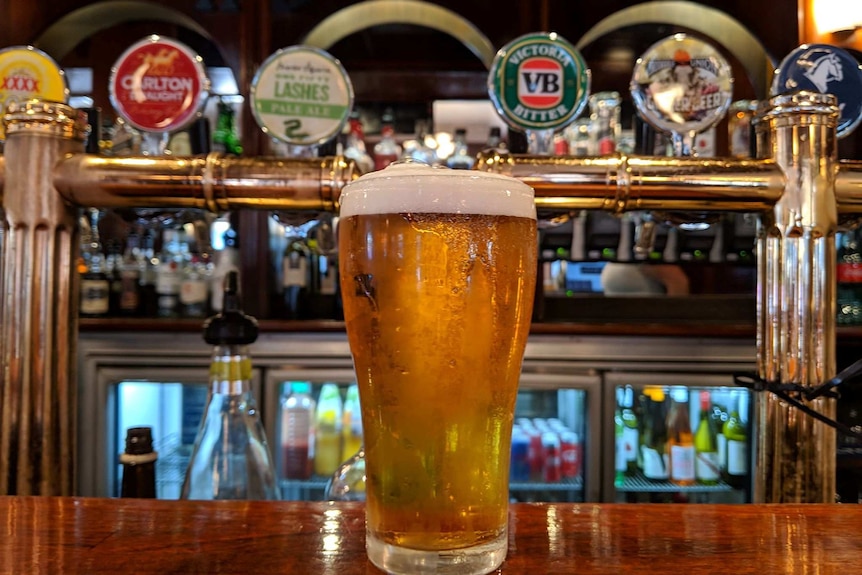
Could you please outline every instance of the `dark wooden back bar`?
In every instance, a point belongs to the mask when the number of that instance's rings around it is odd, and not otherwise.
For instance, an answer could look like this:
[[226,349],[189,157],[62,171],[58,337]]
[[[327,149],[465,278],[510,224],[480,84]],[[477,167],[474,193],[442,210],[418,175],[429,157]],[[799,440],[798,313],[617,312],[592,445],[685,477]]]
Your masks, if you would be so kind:
[[[45,497],[0,497],[0,574],[249,574],[352,575],[381,573],[365,558],[363,504],[294,502],[207,502]],[[845,575],[862,572],[862,507],[855,505],[719,505],[513,504],[510,509],[509,556],[499,572],[505,575],[603,574],[768,575]]]

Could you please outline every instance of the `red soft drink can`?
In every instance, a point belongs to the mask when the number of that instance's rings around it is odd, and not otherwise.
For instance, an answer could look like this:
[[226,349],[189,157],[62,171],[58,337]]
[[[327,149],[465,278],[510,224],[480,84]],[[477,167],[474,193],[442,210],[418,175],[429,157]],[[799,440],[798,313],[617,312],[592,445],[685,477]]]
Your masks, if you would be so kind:
[[560,448],[561,470],[562,477],[566,479],[572,479],[579,476],[581,463],[580,458],[579,439],[577,434],[572,431],[565,431],[560,433]]
[[542,478],[544,482],[549,483],[558,482],[562,479],[560,451],[561,453],[561,444],[559,436],[553,432],[545,432],[541,437],[542,445],[545,457],[544,461]]

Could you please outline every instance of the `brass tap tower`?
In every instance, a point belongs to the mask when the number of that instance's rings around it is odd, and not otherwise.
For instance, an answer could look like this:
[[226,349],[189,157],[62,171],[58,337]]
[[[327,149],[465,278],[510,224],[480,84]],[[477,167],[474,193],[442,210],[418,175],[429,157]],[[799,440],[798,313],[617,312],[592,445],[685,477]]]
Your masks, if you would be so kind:
[[[30,103],[7,114],[6,173],[0,172],[7,232],[0,230],[3,301],[0,310],[3,392],[0,408],[0,493],[74,494],[74,355],[77,300],[72,262],[75,247],[74,204],[96,207],[195,207],[223,210],[237,207],[305,212],[336,211],[341,187],[356,176],[353,164],[338,158],[287,160],[272,158],[97,158],[80,154],[80,129],[49,129],[26,120],[33,115],[67,126],[81,126],[76,112],[66,107]],[[809,387],[835,376],[835,234],[839,216],[848,219],[862,199],[862,166],[837,162],[835,128],[838,109],[833,97],[804,93],[774,98],[759,114],[759,160],[631,157],[575,158],[493,155],[480,158],[479,168],[514,175],[536,188],[538,211],[551,214],[586,209],[611,211],[759,212],[758,259],[758,372],[763,380]],[[834,500],[835,431],[775,399],[758,393],[755,438],[755,502],[825,502]],[[818,397],[809,407],[833,418],[835,399]]]

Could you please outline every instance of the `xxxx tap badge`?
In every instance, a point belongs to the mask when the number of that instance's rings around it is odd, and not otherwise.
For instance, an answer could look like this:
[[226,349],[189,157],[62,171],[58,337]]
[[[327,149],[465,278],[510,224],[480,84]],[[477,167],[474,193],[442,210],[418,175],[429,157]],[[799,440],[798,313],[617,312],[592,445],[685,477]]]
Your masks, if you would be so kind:
[[112,104],[119,115],[134,127],[145,132],[164,133],[179,130],[190,124],[197,116],[204,102],[209,86],[209,81],[201,58],[184,44],[171,39],[153,35],[134,44],[123,53],[112,68],[109,89]]
[[277,51],[263,63],[253,79],[250,94],[251,109],[258,124],[264,132],[288,144],[309,146],[322,144],[339,134],[347,120],[353,105],[354,93],[349,77],[339,61],[325,51],[309,46],[294,46]]
[[563,38],[554,33],[537,33],[521,36],[499,50],[492,63],[488,81],[489,96],[501,117],[514,128],[525,130],[554,130],[563,128],[578,117],[587,102],[590,84],[590,72],[579,52]]
[[842,137],[852,132],[862,119],[862,70],[858,61],[846,50],[826,44],[811,44],[798,47],[784,58],[776,71],[771,88],[771,96],[804,90],[833,95],[837,98],[840,112],[837,128],[837,136]]
[[684,34],[676,34],[654,44],[637,60],[630,86],[635,105],[641,117],[655,128],[665,132],[680,134],[691,134],[705,131],[723,118],[731,102],[733,78],[730,66],[722,55],[710,44]]
[[[45,53],[31,46],[16,46],[0,50],[0,116],[5,111],[7,106],[14,101],[20,102],[32,99],[39,99],[62,103],[67,103],[69,91],[65,74],[55,61]],[[0,141],[5,140],[5,125],[0,121]]]

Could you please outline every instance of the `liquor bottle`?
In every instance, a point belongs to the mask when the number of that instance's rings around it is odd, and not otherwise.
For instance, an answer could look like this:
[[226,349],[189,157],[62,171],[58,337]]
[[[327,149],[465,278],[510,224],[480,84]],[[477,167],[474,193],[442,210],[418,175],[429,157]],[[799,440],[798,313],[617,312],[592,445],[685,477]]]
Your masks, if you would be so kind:
[[343,409],[342,436],[342,453],[340,459],[342,461],[346,461],[358,452],[362,445],[363,439],[362,421],[358,388],[357,384],[351,384],[348,388],[345,398]]
[[120,315],[120,300],[122,293],[122,279],[121,275],[122,261],[122,251],[119,243],[116,239],[112,239],[106,244],[105,272],[108,278],[109,284],[109,315],[114,316]]
[[182,272],[182,259],[180,253],[180,244],[179,231],[174,229],[165,229],[162,234],[163,238],[162,250],[159,257],[156,281],[156,288],[158,308],[158,317],[171,318],[179,317],[179,300]]
[[621,126],[620,121],[621,99],[618,92],[599,92],[591,95],[589,99],[591,127],[590,132],[593,143],[592,147],[599,156],[615,153],[619,138]]
[[646,478],[653,481],[665,481],[669,479],[669,457],[667,449],[667,426],[666,422],[667,416],[665,406],[665,397],[663,389],[651,388],[649,398],[647,420],[644,425],[643,457],[643,473]]
[[731,397],[731,407],[728,418],[724,425],[723,432],[727,441],[727,469],[726,480],[729,485],[738,489],[744,488],[746,483],[749,469],[749,451],[747,431],[745,423],[741,420],[739,411],[742,397],[740,393],[734,393],[735,397]]
[[156,317],[158,314],[158,296],[156,286],[158,275],[159,260],[155,253],[154,244],[155,243],[153,230],[146,230],[144,233],[144,240],[142,252],[143,266],[142,264],[139,281],[140,314],[144,317]]
[[668,438],[667,442],[670,462],[670,479],[672,483],[681,486],[689,486],[695,484],[695,450],[694,441],[691,430],[688,400],[688,391],[684,389],[674,389],[671,394],[672,403],[668,419]]
[[231,271],[239,271],[239,256],[238,235],[232,224],[224,233],[223,238],[224,245],[223,249],[216,251],[215,258],[215,262],[210,279],[210,306],[214,313],[218,313],[222,311],[223,299],[223,291],[221,287],[227,274]]
[[860,253],[859,236],[856,230],[848,230],[840,234],[840,245],[837,256],[837,291],[836,295],[837,321],[838,325],[857,325],[862,324],[862,253]]
[[374,162],[374,169],[377,170],[383,169],[400,158],[402,153],[402,148],[396,141],[394,135],[394,118],[390,109],[387,109],[382,116],[381,139],[373,148]]
[[98,225],[99,214],[98,210],[90,210],[91,222],[89,229],[89,241],[82,246],[83,258],[83,272],[80,276],[80,305],[79,312],[82,317],[106,317],[110,310],[110,280],[106,272],[106,264],[100,240]]
[[119,275],[120,279],[119,314],[127,317],[140,315],[141,309],[140,284],[145,264],[139,245],[140,239],[136,232],[128,236],[127,246],[120,263]]
[[633,409],[633,390],[631,386],[626,386],[623,397],[623,407],[621,416],[623,423],[623,448],[625,456],[626,468],[625,473],[628,477],[636,475],[638,469],[637,462],[637,453],[639,445],[639,426],[636,414]]
[[128,429],[125,440],[125,450],[120,456],[119,460],[123,470],[121,488],[121,497],[128,498],[156,498],[155,464],[159,456],[153,448],[152,429],[148,427],[134,427]]
[[312,476],[314,454],[315,432],[313,421],[316,405],[314,400],[310,394],[311,388],[310,383],[293,383],[290,387],[290,393],[283,398],[281,405],[281,431],[282,477],[288,479],[307,479]]
[[209,299],[209,273],[206,266],[199,256],[193,255],[182,271],[179,299],[181,316],[191,318],[201,318],[206,317]]
[[305,319],[308,315],[308,288],[310,275],[309,266],[310,252],[306,241],[299,228],[287,226],[285,230],[287,241],[282,263],[282,282],[286,319]]
[[485,145],[485,149],[505,149],[505,144],[502,140],[501,135],[501,130],[499,126],[493,126],[489,129],[489,133]]
[[354,112],[349,119],[348,123],[345,128],[347,129],[343,154],[347,158],[354,160],[361,173],[366,173],[374,170],[375,166],[375,162],[367,152],[364,137],[364,130],[358,113]]
[[334,383],[326,383],[322,386],[316,407],[315,418],[315,436],[314,469],[315,475],[328,476],[334,473],[342,461],[342,438],[343,404],[338,385]]
[[446,161],[447,167],[454,169],[472,169],[475,161],[474,157],[469,154],[466,138],[466,130],[462,128],[458,128],[455,132],[454,139],[454,150],[451,156]]
[[708,391],[702,391],[700,397],[700,418],[695,434],[695,454],[696,458],[695,469],[696,480],[700,483],[710,485],[718,483],[721,475],[721,469],[718,449],[716,429],[711,415],[710,396]]
[[258,334],[257,321],[242,312],[239,301],[238,274],[233,271],[226,276],[224,290],[224,312],[207,319],[204,325],[204,340],[214,347],[210,369],[210,389],[203,421],[197,435],[181,492],[181,499],[199,499],[214,500],[237,499],[275,500],[280,498],[277,483],[277,476],[251,387],[252,365],[247,346],[256,340]]

